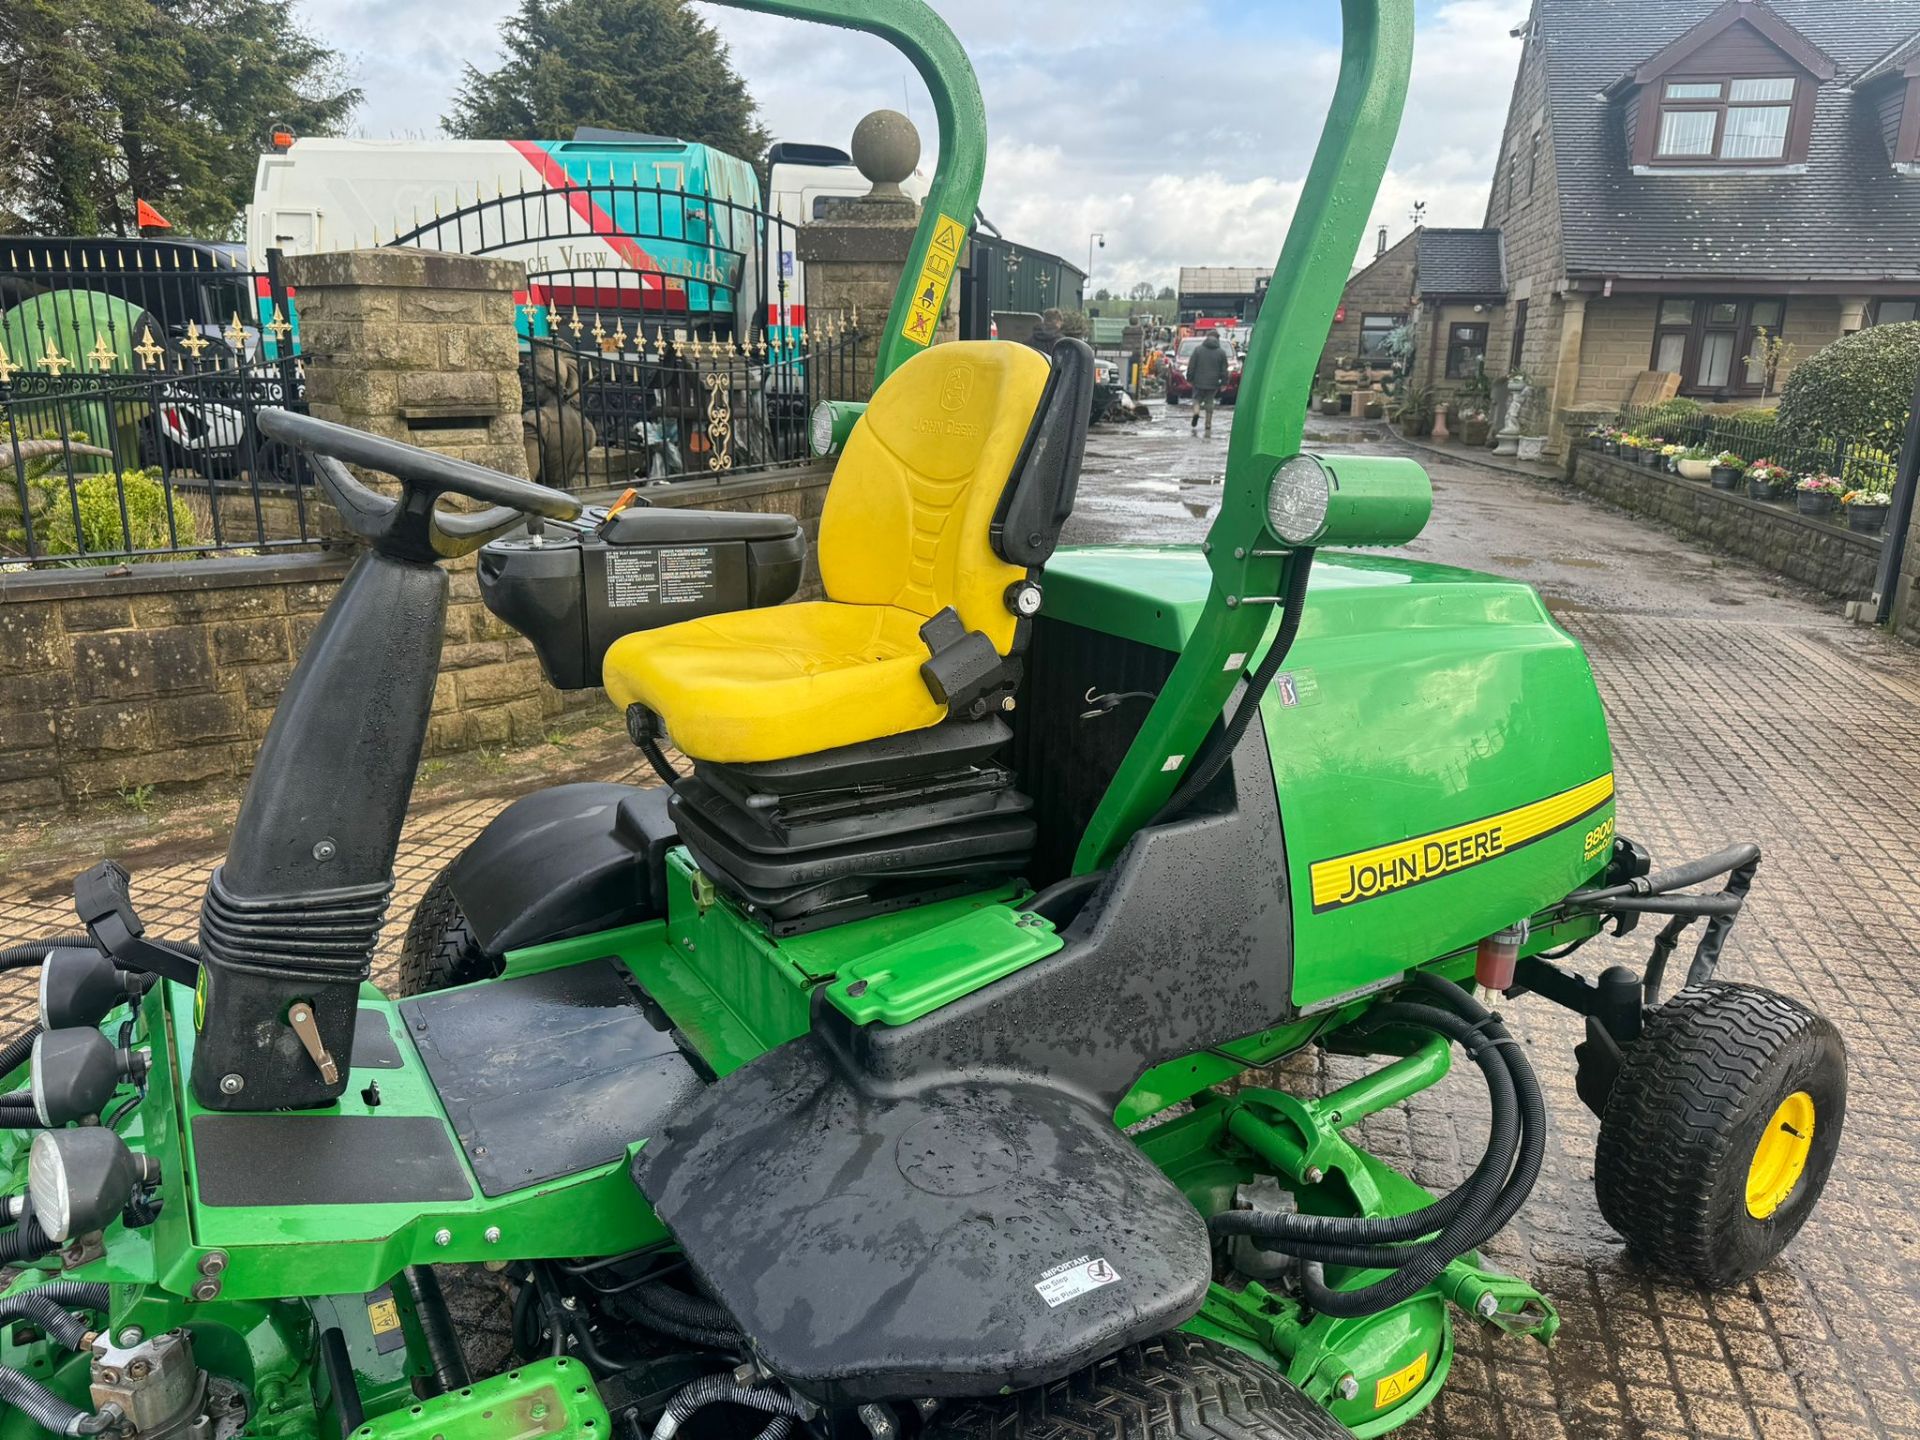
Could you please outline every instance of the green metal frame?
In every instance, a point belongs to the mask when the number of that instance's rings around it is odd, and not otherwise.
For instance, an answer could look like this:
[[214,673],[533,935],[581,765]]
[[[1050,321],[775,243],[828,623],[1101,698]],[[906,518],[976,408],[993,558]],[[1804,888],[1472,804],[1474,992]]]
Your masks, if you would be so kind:
[[1343,0],[1343,60],[1331,109],[1248,350],[1219,511],[1205,545],[1214,580],[1204,613],[1084,835],[1075,863],[1076,874],[1101,869],[1173,792],[1205,735],[1221,714],[1274,616],[1267,599],[1283,594],[1291,560],[1280,557],[1268,537],[1265,501],[1273,471],[1300,450],[1313,375],[1396,140],[1410,72],[1414,32],[1414,0]]
[[865,32],[885,39],[909,59],[928,87],[938,122],[938,162],[909,257],[897,287],[876,357],[876,387],[929,342],[911,339],[906,330],[937,237],[944,230],[943,218],[959,225],[962,238],[947,264],[945,279],[950,281],[975,216],[984,179],[987,150],[987,118],[977,79],[966,53],[946,23],[923,0],[715,0],[722,5]]

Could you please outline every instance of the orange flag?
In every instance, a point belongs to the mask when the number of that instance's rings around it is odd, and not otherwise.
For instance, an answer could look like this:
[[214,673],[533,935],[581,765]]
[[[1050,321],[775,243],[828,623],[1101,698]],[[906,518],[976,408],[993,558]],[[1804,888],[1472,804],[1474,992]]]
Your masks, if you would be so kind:
[[136,199],[136,224],[139,229],[158,228],[172,228],[170,222],[144,200]]

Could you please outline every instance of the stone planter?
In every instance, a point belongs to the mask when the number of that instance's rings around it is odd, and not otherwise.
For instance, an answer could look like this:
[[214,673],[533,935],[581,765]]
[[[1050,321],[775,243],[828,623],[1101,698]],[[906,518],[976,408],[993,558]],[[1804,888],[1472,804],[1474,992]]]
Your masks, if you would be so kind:
[[1340,412],[1340,402],[1338,396],[1323,396],[1319,403],[1320,414],[1328,416],[1337,416]]
[[1710,482],[1716,490],[1733,491],[1738,489],[1744,473],[1742,470],[1727,466],[1714,465],[1711,467]]
[[1490,422],[1484,418],[1478,419],[1469,418],[1461,420],[1460,437],[1462,443],[1471,448],[1481,448],[1487,444],[1490,434]]
[[1682,478],[1695,482],[1708,481],[1711,477],[1715,467],[1708,460],[1688,459],[1683,458],[1678,461],[1678,472]]
[[1518,442],[1518,458],[1524,461],[1537,462],[1543,458],[1547,444],[1547,436],[1524,436]]
[[1385,411],[1384,401],[1375,394],[1370,396],[1364,401],[1363,408],[1364,418],[1371,420],[1383,418]]
[[1831,514],[1838,504],[1838,497],[1830,492],[1796,491],[1796,502],[1799,513],[1810,516],[1821,516]]
[[1869,534],[1883,531],[1890,506],[1853,505],[1846,507],[1847,524],[1850,531]]

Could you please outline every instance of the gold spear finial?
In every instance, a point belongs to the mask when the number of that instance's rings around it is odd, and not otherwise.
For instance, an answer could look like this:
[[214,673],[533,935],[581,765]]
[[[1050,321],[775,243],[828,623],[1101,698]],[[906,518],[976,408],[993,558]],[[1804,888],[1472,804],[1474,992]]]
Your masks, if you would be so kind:
[[142,343],[134,348],[134,353],[140,357],[144,369],[151,369],[161,356],[165,354],[164,348],[155,343],[150,325],[143,327]]

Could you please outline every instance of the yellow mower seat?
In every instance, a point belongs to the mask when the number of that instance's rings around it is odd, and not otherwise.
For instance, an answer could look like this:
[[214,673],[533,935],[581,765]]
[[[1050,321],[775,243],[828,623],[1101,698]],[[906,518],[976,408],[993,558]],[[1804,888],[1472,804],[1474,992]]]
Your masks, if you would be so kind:
[[1006,594],[1028,571],[997,556],[989,532],[1046,391],[1051,368],[1046,358],[1022,344],[970,342],[937,346],[902,365],[879,390],[845,447],[827,497],[817,548],[826,601],[723,614],[624,637],[608,649],[604,685],[622,710],[638,703],[660,716],[672,741],[690,758],[721,763],[755,763],[789,758],[927,728],[946,717],[920,673],[929,651],[917,632],[926,621],[951,606],[967,630],[983,633],[1002,656],[1012,653],[1017,625]]

